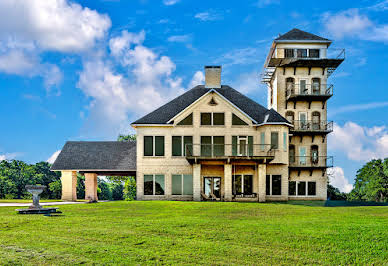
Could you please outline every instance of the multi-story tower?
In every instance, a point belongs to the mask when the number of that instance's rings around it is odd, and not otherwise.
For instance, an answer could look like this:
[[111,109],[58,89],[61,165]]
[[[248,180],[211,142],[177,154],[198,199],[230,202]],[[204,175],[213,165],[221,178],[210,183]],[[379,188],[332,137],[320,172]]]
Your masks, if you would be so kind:
[[289,150],[289,199],[307,199],[310,195],[309,191],[317,190],[318,194],[310,199],[327,199],[327,168],[333,166],[333,157],[327,155],[327,134],[333,131],[333,122],[327,120],[327,100],[333,96],[333,85],[328,83],[328,78],[344,59],[344,50],[341,50],[335,58],[329,58],[327,50],[332,41],[297,29],[293,29],[275,39],[265,62],[262,82],[268,85],[268,109],[272,108],[289,120],[295,126],[290,129]]

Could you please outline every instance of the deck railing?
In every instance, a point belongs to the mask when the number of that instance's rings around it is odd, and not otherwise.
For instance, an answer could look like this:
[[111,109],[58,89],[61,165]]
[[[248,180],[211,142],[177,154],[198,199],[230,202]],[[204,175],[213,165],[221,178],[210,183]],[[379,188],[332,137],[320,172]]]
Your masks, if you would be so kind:
[[210,158],[225,157],[275,157],[275,149],[271,148],[271,144],[246,144],[242,145],[238,144],[185,144],[185,153],[186,157],[206,157]]
[[289,83],[287,84],[286,85],[286,93],[287,99],[291,97],[300,96],[332,96],[333,94],[333,85],[331,84],[297,84]]
[[289,163],[290,167],[318,167],[322,168],[323,167],[333,167],[333,156],[317,156],[313,155],[309,156],[294,156],[290,155],[289,158]]
[[289,129],[291,130],[290,131],[312,132],[332,132],[333,130],[333,121],[325,121],[305,120],[294,120],[293,122],[294,128]]

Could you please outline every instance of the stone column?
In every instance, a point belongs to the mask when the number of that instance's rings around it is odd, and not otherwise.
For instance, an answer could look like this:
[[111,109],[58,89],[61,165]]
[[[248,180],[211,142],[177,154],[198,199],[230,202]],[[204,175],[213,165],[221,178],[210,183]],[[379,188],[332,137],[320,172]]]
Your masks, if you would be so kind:
[[266,164],[259,164],[258,167],[258,176],[259,180],[258,185],[259,186],[258,189],[259,202],[265,202],[266,200]]
[[224,200],[227,201],[232,201],[232,165],[230,164],[225,164],[224,167]]
[[201,165],[199,164],[194,164],[193,167],[193,200],[196,201],[201,201]]
[[77,175],[76,171],[61,171],[62,194],[62,200],[65,201],[77,201],[76,186],[77,188]]
[[96,202],[98,201],[97,194],[97,174],[93,173],[85,173],[85,200],[87,200],[91,202]]

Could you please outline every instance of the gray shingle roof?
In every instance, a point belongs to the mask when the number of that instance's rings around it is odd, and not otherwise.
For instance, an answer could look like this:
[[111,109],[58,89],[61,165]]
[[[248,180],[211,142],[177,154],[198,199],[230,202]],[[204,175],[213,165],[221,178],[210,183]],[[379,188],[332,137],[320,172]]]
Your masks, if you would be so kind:
[[325,41],[330,42],[330,40],[313,34],[295,28],[275,39],[275,41],[292,40],[306,40],[321,41]]
[[[132,123],[133,124],[166,124],[171,119],[212,89],[208,88],[203,85],[198,85],[152,112]],[[268,122],[289,123],[287,120],[275,111],[273,109],[269,110],[236,90],[226,85],[222,85],[221,88],[217,88],[213,89],[219,93],[228,100],[253,119],[259,124],[263,123],[267,114],[269,114]]]
[[134,141],[127,142],[111,141],[67,141],[61,151],[51,168],[51,170],[100,170],[123,171],[136,171],[136,142]]

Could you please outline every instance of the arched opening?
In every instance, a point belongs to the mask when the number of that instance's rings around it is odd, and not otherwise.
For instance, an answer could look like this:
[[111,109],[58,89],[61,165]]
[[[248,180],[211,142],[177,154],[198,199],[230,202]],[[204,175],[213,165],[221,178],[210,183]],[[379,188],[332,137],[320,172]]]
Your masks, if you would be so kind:
[[290,163],[295,163],[295,146],[291,144],[290,146],[289,144],[289,163],[292,164]]
[[287,111],[286,114],[286,119],[292,124],[294,124],[294,112],[290,111]]
[[295,92],[295,82],[294,78],[290,77],[289,77],[287,78],[286,79],[286,94],[289,95],[294,94]]
[[312,93],[316,95],[320,94],[320,90],[321,86],[320,82],[320,78],[313,78],[312,81]]
[[318,164],[319,157],[318,152],[318,146],[316,145],[312,145],[311,148],[311,158],[312,164]]
[[316,111],[315,110],[312,114],[312,126],[313,130],[319,130],[321,129],[320,116],[320,112]]

